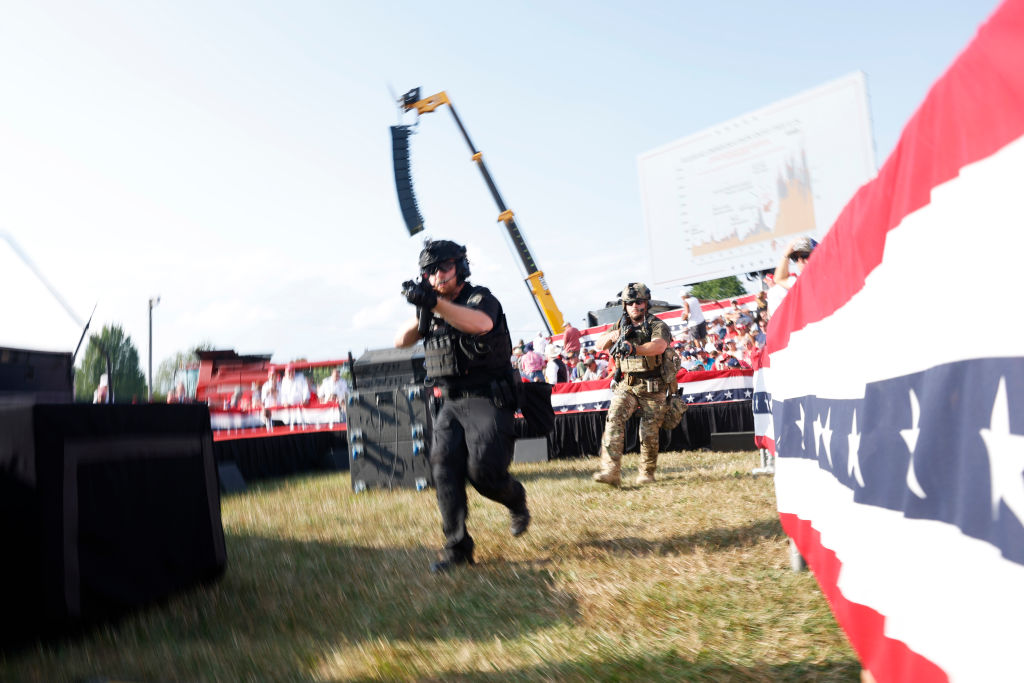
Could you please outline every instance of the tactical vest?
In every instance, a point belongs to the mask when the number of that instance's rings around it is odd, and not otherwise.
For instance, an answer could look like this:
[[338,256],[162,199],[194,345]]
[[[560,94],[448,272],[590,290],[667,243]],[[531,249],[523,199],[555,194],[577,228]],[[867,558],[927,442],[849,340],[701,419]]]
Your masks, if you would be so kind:
[[[505,317],[502,312],[494,328],[481,335],[470,335],[459,330],[439,316],[434,316],[427,336],[424,341],[425,363],[428,380],[445,380],[448,384],[454,379],[458,384],[483,383],[495,378],[504,377],[507,373],[512,352],[512,344]],[[455,303],[464,305],[470,294],[483,290],[483,294],[489,294],[488,290],[466,284],[469,292],[461,292]]]
[[[624,357],[617,360],[617,367],[625,374],[630,375],[637,374],[642,377],[652,377],[659,376],[662,363],[663,355],[647,356],[636,355]],[[627,336],[627,340],[637,346],[650,342],[653,335],[652,322],[657,319],[652,316],[648,315],[643,325],[633,328],[632,332]]]

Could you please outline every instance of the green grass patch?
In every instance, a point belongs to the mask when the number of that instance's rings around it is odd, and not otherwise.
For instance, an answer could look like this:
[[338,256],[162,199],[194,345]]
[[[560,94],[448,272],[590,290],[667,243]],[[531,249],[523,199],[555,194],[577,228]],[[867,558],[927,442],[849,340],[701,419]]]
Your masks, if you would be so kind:
[[680,453],[662,455],[657,484],[610,489],[589,480],[597,459],[520,465],[514,471],[526,486],[534,522],[528,534],[515,540],[508,535],[508,511],[470,491],[470,527],[476,542],[477,567],[438,577],[426,571],[442,539],[433,491],[352,492],[348,473],[291,478],[257,485],[221,501],[229,564],[223,579],[79,636],[0,656],[0,680],[23,681],[204,681],[545,680],[856,681],[861,670],[811,575],[788,570],[787,542],[778,523],[772,479],[745,474],[758,463],[755,453]]

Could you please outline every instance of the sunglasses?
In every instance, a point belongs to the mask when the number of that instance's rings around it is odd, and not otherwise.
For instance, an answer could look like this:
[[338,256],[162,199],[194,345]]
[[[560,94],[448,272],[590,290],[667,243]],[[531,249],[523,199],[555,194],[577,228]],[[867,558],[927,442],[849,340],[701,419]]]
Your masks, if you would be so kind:
[[454,268],[456,264],[454,260],[447,260],[439,263],[428,265],[422,271],[423,276],[429,276],[434,274],[437,272],[446,272]]

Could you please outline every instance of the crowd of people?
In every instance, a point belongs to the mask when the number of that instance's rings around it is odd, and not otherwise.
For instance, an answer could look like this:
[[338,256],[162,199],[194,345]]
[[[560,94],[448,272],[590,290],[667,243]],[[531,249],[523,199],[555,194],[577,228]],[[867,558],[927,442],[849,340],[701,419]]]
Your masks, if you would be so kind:
[[553,383],[587,381],[610,378],[614,374],[615,362],[607,352],[594,349],[581,349],[582,332],[567,322],[564,327],[562,341],[557,344],[541,333],[528,343],[520,339],[513,348],[511,362],[525,381]]
[[[713,318],[705,319],[696,298],[683,294],[685,328],[674,335],[671,346],[680,357],[680,365],[685,371],[747,369],[753,366],[753,357],[764,345],[768,313],[766,292],[762,291],[748,305],[740,305],[738,299],[732,299],[730,308]],[[562,340],[556,343],[542,333],[527,343],[521,338],[514,347],[511,362],[525,381],[550,383],[589,381],[612,378],[615,370],[615,360],[606,351],[581,347],[582,332],[569,323],[565,323]]]

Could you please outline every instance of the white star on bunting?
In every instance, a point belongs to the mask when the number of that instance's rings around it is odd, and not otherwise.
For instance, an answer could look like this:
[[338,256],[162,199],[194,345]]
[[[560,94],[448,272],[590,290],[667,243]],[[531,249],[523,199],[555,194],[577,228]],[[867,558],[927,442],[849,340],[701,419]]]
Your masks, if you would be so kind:
[[847,467],[847,473],[854,476],[861,487],[865,486],[859,461],[859,448],[861,437],[860,433],[857,428],[857,418],[856,411],[854,411],[852,424],[850,432],[848,436],[849,452]]
[[827,414],[825,424],[821,425],[820,417],[816,417],[813,427],[815,442],[815,450],[817,454],[819,440],[821,436],[824,436],[823,446],[830,466],[832,466],[830,439],[833,431],[830,427],[830,417],[831,409],[829,408]]
[[924,500],[927,496],[917,479],[914,469],[914,453],[920,432],[919,426],[920,416],[920,409],[918,400],[912,388],[909,394],[912,413],[912,424],[910,429],[900,430],[899,433],[907,445],[910,452],[910,456],[906,478],[907,487],[919,498]]
[[985,443],[989,459],[991,483],[992,515],[993,520],[997,518],[1001,499],[1020,521],[1024,522],[1024,483],[1021,476],[1024,471],[1024,436],[1010,433],[1009,409],[1006,391],[1005,378],[1001,378],[995,399],[989,427],[981,429],[980,433]]

